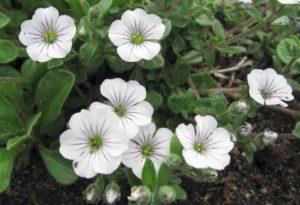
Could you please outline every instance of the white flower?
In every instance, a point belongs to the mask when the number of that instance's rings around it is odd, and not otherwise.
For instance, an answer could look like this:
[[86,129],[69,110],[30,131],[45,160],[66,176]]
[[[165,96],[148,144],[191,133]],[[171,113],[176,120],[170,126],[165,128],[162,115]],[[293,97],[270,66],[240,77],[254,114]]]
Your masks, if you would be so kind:
[[145,87],[141,85],[136,81],[132,81],[126,82],[119,78],[113,79],[107,79],[101,84],[100,89],[101,94],[109,100],[109,104],[108,105],[98,102],[92,103],[89,109],[93,111],[101,110],[102,108],[106,108],[111,111],[113,115],[117,116],[119,127],[127,133],[129,138],[133,138],[138,132],[139,127],[146,125],[151,122],[153,112],[153,108],[150,103],[144,101],[146,97],[146,92]]
[[267,130],[264,132],[263,141],[266,145],[268,145],[273,144],[277,138],[278,136],[278,134],[277,133],[272,131]]
[[289,106],[283,101],[290,101],[294,99],[294,97],[292,94],[292,89],[283,75],[277,74],[275,70],[270,68],[263,70],[259,69],[255,69],[250,72],[247,77],[249,86],[249,93],[252,98],[257,102],[263,105],[280,105],[284,107]]
[[122,14],[121,20],[117,20],[112,23],[108,31],[108,35],[113,44],[118,47],[117,51],[119,55],[124,61],[131,62],[136,62],[142,59],[150,60],[156,56],[159,52],[161,48],[160,44],[158,42],[163,36],[165,30],[165,26],[159,16],[152,14],[147,14],[144,10],[140,9],[135,9],[134,11],[128,10]]
[[156,131],[156,127],[154,123],[147,124],[148,125],[141,127],[136,137],[130,140],[129,144],[129,148],[124,154],[122,159],[122,163],[133,170],[133,172],[137,177],[141,178],[142,170],[148,157],[154,164],[156,171],[157,171],[162,163],[167,161],[169,157],[170,153],[170,143],[173,133],[169,129],[165,128],[161,128]]
[[280,3],[285,4],[299,4],[300,2],[300,0],[278,0]]
[[60,152],[64,157],[73,161],[73,166],[76,174],[81,177],[90,178],[94,176],[98,173],[105,174],[109,174],[118,168],[121,162],[121,156],[128,148],[128,138],[124,137],[124,133],[118,128],[116,121],[110,114],[104,110],[101,113],[91,112],[87,110],[81,110],[81,112],[72,115],[68,125],[69,129],[62,133],[60,137]]
[[27,48],[26,50],[31,59],[35,61],[44,62],[49,60],[53,58],[63,58],[70,52],[72,45],[72,39],[76,32],[76,27],[72,18],[66,15],[59,16],[59,11],[55,8],[51,6],[47,8],[40,8],[36,10],[31,20],[27,20],[22,23],[21,27],[21,31],[19,35],[19,39]]
[[243,126],[241,126],[238,130],[240,134],[244,136],[248,136],[252,134],[253,127],[252,126],[250,123],[245,122]]
[[194,128],[192,124],[186,125],[181,123],[176,129],[176,134],[184,148],[182,152],[184,158],[187,164],[195,168],[210,168],[218,170],[224,169],[230,162],[230,156],[228,153],[233,149],[233,144],[230,139],[230,135],[226,129],[222,128],[217,128],[217,122],[215,118],[211,116],[203,116],[198,115],[195,117],[196,125],[196,134]]

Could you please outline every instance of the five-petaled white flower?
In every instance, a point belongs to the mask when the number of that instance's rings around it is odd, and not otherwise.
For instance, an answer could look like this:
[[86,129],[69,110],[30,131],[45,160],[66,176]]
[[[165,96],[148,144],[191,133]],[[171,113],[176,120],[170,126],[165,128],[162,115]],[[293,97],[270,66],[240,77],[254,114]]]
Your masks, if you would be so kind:
[[117,52],[121,58],[125,61],[130,62],[136,62],[142,59],[150,60],[156,56],[159,52],[161,48],[160,44],[158,42],[163,36],[165,30],[165,26],[159,16],[152,14],[147,14],[144,10],[140,9],[135,9],[134,11],[128,10],[122,15],[121,20],[117,20],[112,23],[109,29],[108,35],[113,44],[118,47]]
[[280,105],[284,107],[288,106],[284,101],[290,101],[294,99],[294,97],[292,94],[292,89],[283,75],[277,74],[275,70],[270,68],[263,70],[259,69],[255,69],[250,72],[247,77],[249,86],[249,93],[252,98],[257,102],[263,105]]
[[118,124],[120,128],[126,132],[129,138],[135,137],[138,132],[139,127],[146,125],[151,122],[153,112],[153,108],[151,104],[145,101],[146,95],[146,91],[145,87],[141,85],[136,81],[130,81],[126,82],[118,77],[114,79],[107,79],[102,83],[100,87],[100,91],[103,96],[109,100],[109,104],[105,104],[98,102],[92,103],[89,109],[92,111],[96,111],[105,108],[111,111],[113,115],[117,116],[118,120]]
[[187,164],[195,168],[210,168],[218,170],[224,169],[230,162],[230,156],[228,153],[233,149],[233,144],[230,139],[230,135],[226,129],[222,128],[217,128],[217,122],[215,118],[211,116],[203,116],[198,115],[195,117],[196,125],[196,133],[192,124],[186,125],[181,123],[176,129],[176,134],[181,143],[183,147],[182,153],[185,160]]
[[93,112],[86,110],[81,110],[81,112],[72,115],[68,125],[69,129],[62,133],[60,137],[60,152],[64,157],[73,161],[73,166],[76,174],[81,177],[90,178],[94,177],[97,173],[104,174],[109,174],[118,168],[121,162],[121,156],[128,148],[129,141],[127,137],[124,137],[124,133],[119,129],[113,116],[105,110],[101,111],[101,113]]
[[285,4],[299,4],[300,2],[300,0],[278,0],[280,3]]
[[59,16],[59,11],[55,8],[51,6],[47,8],[40,8],[36,10],[31,20],[27,20],[22,23],[21,27],[21,31],[19,35],[19,39],[21,43],[27,46],[27,52],[29,56],[32,60],[41,62],[45,62],[54,58],[63,58],[70,52],[72,45],[72,39],[76,32],[76,27],[72,18],[66,15]]
[[136,137],[130,140],[129,145],[129,149],[125,153],[122,158],[122,163],[133,170],[133,172],[137,177],[141,178],[142,170],[147,158],[149,158],[154,164],[156,171],[157,171],[162,163],[168,160],[170,153],[170,144],[173,133],[169,129],[165,128],[159,128],[156,132],[156,127],[154,123],[147,124],[149,125],[141,127]]

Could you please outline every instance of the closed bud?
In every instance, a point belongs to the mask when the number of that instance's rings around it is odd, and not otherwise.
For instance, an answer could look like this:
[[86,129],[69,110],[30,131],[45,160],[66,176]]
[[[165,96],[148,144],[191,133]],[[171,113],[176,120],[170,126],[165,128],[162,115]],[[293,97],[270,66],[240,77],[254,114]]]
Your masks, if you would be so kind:
[[274,143],[278,136],[279,135],[275,132],[268,130],[267,130],[264,132],[263,141],[265,144],[265,145],[269,145]]
[[111,183],[106,187],[104,195],[105,199],[105,200],[107,203],[108,204],[114,204],[119,200],[121,196],[120,191],[120,187],[115,183],[113,182]]
[[174,189],[170,186],[162,186],[162,188],[161,186],[159,190],[158,197],[159,199],[162,204],[169,204],[175,201],[176,199],[176,193]]
[[181,157],[176,154],[171,154],[167,162],[168,165],[171,169],[178,168],[180,165],[181,167],[182,161]]
[[103,179],[99,178],[94,181],[96,182],[94,182],[87,187],[84,193],[85,201],[86,199],[87,203],[93,204],[97,204],[101,199],[103,194],[104,186],[104,184]]
[[244,136],[248,136],[252,134],[253,127],[252,126],[250,123],[245,122],[243,126],[241,126],[238,130],[240,134]]
[[236,115],[243,114],[247,113],[247,112],[249,108],[249,107],[245,102],[241,101],[235,101],[237,102],[233,102],[230,106],[229,109],[229,113],[232,115]]
[[129,202],[130,201],[136,202],[137,205],[141,205],[148,204],[150,202],[151,196],[151,191],[148,187],[144,186],[135,186],[131,188],[131,194],[128,198]]

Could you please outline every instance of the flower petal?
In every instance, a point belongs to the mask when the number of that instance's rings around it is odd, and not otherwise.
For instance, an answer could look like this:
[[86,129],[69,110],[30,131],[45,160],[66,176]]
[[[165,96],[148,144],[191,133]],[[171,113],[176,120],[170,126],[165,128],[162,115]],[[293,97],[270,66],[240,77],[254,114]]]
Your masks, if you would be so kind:
[[30,58],[35,61],[44,62],[48,61],[53,58],[49,56],[48,53],[48,46],[47,44],[43,42],[39,42],[39,43],[32,44],[27,47],[26,50]]
[[87,151],[78,158],[77,159],[73,161],[73,167],[75,172],[78,176],[86,178],[91,178],[93,177],[98,173],[94,170],[95,154],[92,154],[88,151]]
[[136,50],[137,46],[133,44],[129,43],[127,43],[118,47],[117,50],[118,55],[122,58],[121,59],[127,62],[136,62],[141,60],[142,58],[135,53],[137,52]]
[[146,20],[144,24],[146,25],[144,28],[143,33],[145,37],[145,39],[150,40],[159,40],[162,38],[165,31],[165,26],[162,22],[161,18],[159,16],[152,14],[148,14]]
[[145,100],[146,96],[146,91],[145,87],[140,84],[137,81],[131,80],[127,82],[127,89],[125,95],[125,101],[121,104],[128,106],[134,105],[144,100]]
[[123,131],[119,130],[116,130],[113,126],[112,128],[114,129],[110,129],[107,134],[103,136],[103,149],[112,156],[115,157],[121,156],[128,148],[129,146],[129,141],[128,137]]
[[169,157],[170,153],[170,143],[173,136],[173,134],[170,129],[164,128],[159,128],[153,138],[153,150],[152,161],[159,165],[163,162],[167,161]]
[[140,149],[140,144],[139,144],[134,140],[130,140],[129,144],[129,148],[128,149],[122,156],[122,163],[126,166],[130,168],[137,167],[137,166],[141,166],[141,162],[142,162],[144,157],[143,156]]
[[113,108],[110,106],[103,103],[98,102],[94,102],[90,105],[89,109],[90,111],[95,112],[101,113],[103,110],[108,110],[113,111]]
[[121,156],[117,157],[113,157],[108,153],[104,150],[101,150],[95,154],[93,168],[97,173],[104,174],[110,174],[113,172],[118,168],[121,163]]
[[230,135],[228,132],[228,131],[223,128],[218,128],[213,131],[213,132],[208,138],[207,142],[204,145],[207,150],[212,150],[215,152],[219,153],[226,154],[231,151],[234,145],[231,141]]
[[124,95],[126,92],[127,85],[125,81],[119,78],[114,78],[116,79],[107,79],[103,81],[100,87],[100,91],[102,95],[108,99],[113,105],[120,105],[124,100]]
[[191,125],[187,126],[184,124],[180,124],[176,129],[176,135],[178,138],[180,142],[185,149],[192,149],[195,141],[195,131],[192,132]]
[[130,139],[136,136],[138,132],[139,128],[139,126],[137,125],[131,120],[127,118],[122,117],[120,121],[119,128],[123,130],[127,133],[127,135],[129,138]]
[[160,51],[161,47],[159,43],[155,42],[146,41],[141,44],[136,46],[135,47],[134,52],[135,52],[137,57],[140,58],[144,59],[149,60],[153,59],[156,55],[157,56]]
[[48,55],[53,58],[63,58],[71,51],[72,45],[72,41],[63,41],[57,40],[51,44],[48,45]]
[[72,40],[75,35],[76,31],[76,27],[73,18],[69,17],[71,16],[64,15],[62,15],[58,17],[57,24],[55,31],[58,38],[58,40],[63,41],[68,41]]
[[215,118],[212,116],[208,115],[203,117],[199,115],[198,114],[195,118],[196,124],[197,122],[196,131],[196,138],[202,142],[204,142],[211,133],[215,130],[217,126],[217,122]]
[[216,152],[210,151],[208,151],[203,154],[206,158],[209,164],[209,167],[213,169],[219,170],[223,170],[230,162],[230,158],[229,154],[221,154]]
[[58,19],[59,13],[57,9],[51,6],[50,7],[44,8],[40,8],[36,10],[34,15],[33,15],[32,19],[36,25],[38,29],[44,32],[53,30],[55,27]]
[[43,41],[44,37],[42,32],[37,28],[32,20],[25,20],[21,25],[21,31],[19,35],[19,39],[22,44],[26,46],[37,43]]
[[145,101],[143,101],[135,105],[128,107],[126,113],[126,117],[131,120],[136,124],[140,126],[143,126],[148,124],[151,122],[153,111],[154,111],[152,105],[149,103]]
[[115,20],[111,25],[108,32],[108,35],[110,39],[115,46],[120,46],[124,44],[132,42],[131,41],[131,33],[130,31],[121,20]]
[[209,167],[209,161],[204,155],[197,152],[193,149],[184,149],[182,152],[184,158],[187,164],[193,167],[198,169],[207,168]]
[[88,141],[86,137],[79,135],[82,133],[77,133],[74,131],[70,129],[68,129],[60,135],[60,140],[59,138],[60,143],[60,147],[59,150],[61,154],[65,158],[72,160],[73,160],[80,157],[82,154],[88,150],[89,150],[89,145]]

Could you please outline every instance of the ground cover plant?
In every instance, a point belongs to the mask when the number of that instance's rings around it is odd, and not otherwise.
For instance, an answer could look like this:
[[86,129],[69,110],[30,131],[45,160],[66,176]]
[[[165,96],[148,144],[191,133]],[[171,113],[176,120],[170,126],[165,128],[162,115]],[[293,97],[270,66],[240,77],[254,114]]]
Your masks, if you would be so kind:
[[[9,196],[14,190],[14,183],[10,183],[17,174],[33,166],[45,167],[47,174],[62,186],[71,187],[82,181],[82,186],[76,185],[82,194],[82,203],[131,204],[145,204],[198,203],[205,202],[206,198],[194,199],[192,195],[199,187],[208,183],[218,183],[228,167],[237,166],[239,171],[244,170],[253,163],[256,153],[259,157],[264,151],[292,141],[293,149],[297,150],[296,138],[300,138],[300,103],[299,98],[300,50],[299,27],[300,6],[296,0],[223,1],[219,0],[68,0],[22,0],[16,1],[0,0],[0,191]],[[237,158],[244,162],[242,170],[239,165]],[[192,183],[193,190],[186,186],[185,182]],[[203,189],[203,193],[210,193],[209,189]],[[28,200],[28,204],[41,203]],[[65,203],[75,204],[72,200]]]

